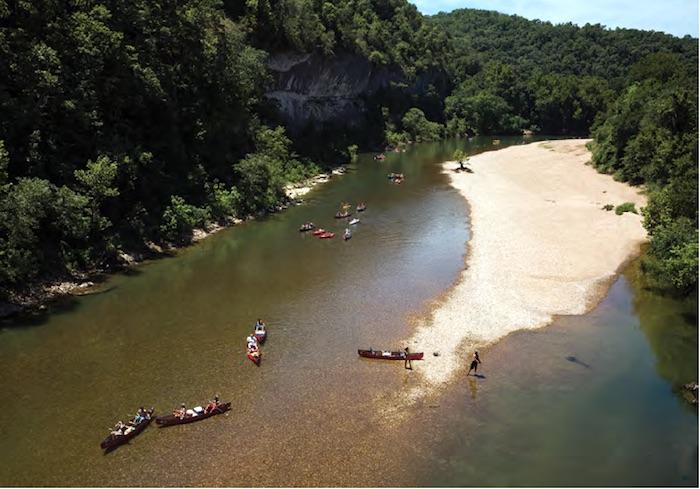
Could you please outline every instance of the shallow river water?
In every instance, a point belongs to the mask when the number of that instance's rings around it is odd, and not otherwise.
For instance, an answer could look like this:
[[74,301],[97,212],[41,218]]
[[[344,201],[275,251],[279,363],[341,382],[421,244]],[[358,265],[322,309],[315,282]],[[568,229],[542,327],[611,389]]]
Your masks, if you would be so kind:
[[[522,138],[502,138],[499,146],[487,139],[419,145],[379,163],[366,154],[343,175],[307,194],[305,204],[259,221],[252,221],[221,232],[171,258],[158,260],[106,280],[99,292],[56,307],[43,317],[0,323],[0,485],[558,485],[697,485],[697,411],[686,404],[671,386],[694,379],[697,371],[697,313],[693,305],[660,297],[642,288],[635,264],[615,284],[602,304],[586,316],[560,318],[547,329],[512,334],[483,353],[483,378],[463,376],[439,393],[410,405],[400,398],[419,382],[416,375],[391,362],[379,363],[357,358],[357,347],[398,348],[411,333],[412,320],[456,280],[464,264],[468,229],[465,203],[440,172],[440,164],[459,146],[472,153],[524,142]],[[155,406],[161,414],[181,403],[202,404],[215,393],[234,403],[232,412],[199,423],[162,429],[152,426],[126,446],[104,456],[98,446],[110,426],[142,405]],[[259,369],[244,357],[244,339],[258,316],[268,323],[269,334]],[[345,223],[332,218],[341,201],[368,203],[351,241],[340,240]],[[300,223],[310,220],[338,233],[334,240],[320,240],[296,231]],[[384,175],[392,171],[406,174],[405,184],[391,185]]]

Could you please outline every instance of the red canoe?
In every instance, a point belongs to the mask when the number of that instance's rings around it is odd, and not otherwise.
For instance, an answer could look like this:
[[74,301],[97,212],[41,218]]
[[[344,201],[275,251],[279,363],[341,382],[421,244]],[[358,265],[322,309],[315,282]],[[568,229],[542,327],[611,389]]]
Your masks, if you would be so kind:
[[358,349],[358,354],[363,357],[368,358],[386,360],[423,360],[424,352],[412,353],[407,354],[403,351],[392,351],[372,350],[374,349],[366,350]]
[[330,232],[325,232],[317,237],[321,238],[319,239],[327,239],[332,238],[336,235],[334,233]]
[[317,236],[321,235],[326,233],[327,231],[322,228],[318,228],[312,232],[312,235]]
[[267,334],[266,331],[258,331],[254,333],[254,336],[258,342],[259,343],[261,344],[265,342]]
[[249,350],[247,352],[247,358],[251,361],[257,366],[260,366],[262,354],[258,349],[257,355],[253,354],[254,353]]

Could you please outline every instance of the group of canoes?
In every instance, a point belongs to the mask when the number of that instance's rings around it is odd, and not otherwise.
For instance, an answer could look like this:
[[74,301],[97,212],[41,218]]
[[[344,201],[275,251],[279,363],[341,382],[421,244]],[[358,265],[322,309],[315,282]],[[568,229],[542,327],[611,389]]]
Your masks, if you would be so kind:
[[[335,215],[335,219],[349,219],[352,215],[351,208],[350,204],[342,203],[339,211]],[[357,213],[365,211],[367,207],[366,203],[362,202],[356,205],[356,209]]]
[[265,323],[258,319],[255,324],[253,333],[246,338],[246,357],[253,362],[256,366],[260,366],[262,355],[262,353],[259,346],[265,342],[267,334]]
[[[132,439],[144,430],[154,419],[159,427],[164,427],[181,424],[185,424],[201,420],[230,410],[231,402],[221,402],[217,394],[204,408],[200,405],[189,409],[184,402],[169,415],[154,418],[155,408],[147,410],[142,407],[139,408],[136,414],[128,423],[118,422],[107,437],[101,442],[100,447],[108,452]],[[254,327],[253,333],[248,336],[246,352],[248,358],[259,367],[261,360],[260,344],[264,343],[267,337],[266,324],[258,318]]]
[[387,174],[387,178],[393,183],[398,184],[404,183],[402,182],[406,179],[405,178],[403,173],[392,173],[394,172]]
[[101,442],[100,446],[107,453],[131,440],[139,434],[155,419],[156,423],[160,427],[164,427],[195,422],[230,410],[231,402],[221,402],[217,394],[205,407],[199,406],[188,409],[184,403],[169,415],[154,418],[155,408],[147,410],[142,407],[138,409],[137,413],[128,423],[118,422],[105,439]]
[[[300,226],[299,231],[303,233],[311,231],[312,235],[321,239],[330,239],[335,237],[336,234],[323,228],[317,228],[313,222],[306,222]],[[335,219],[346,219],[349,226],[357,225],[360,221],[359,218],[351,218],[353,214],[350,210],[350,204],[342,203],[339,211],[335,215]],[[343,238],[346,241],[352,238],[352,232],[348,226],[344,231]],[[363,202],[356,205],[356,212],[364,212],[368,206]]]

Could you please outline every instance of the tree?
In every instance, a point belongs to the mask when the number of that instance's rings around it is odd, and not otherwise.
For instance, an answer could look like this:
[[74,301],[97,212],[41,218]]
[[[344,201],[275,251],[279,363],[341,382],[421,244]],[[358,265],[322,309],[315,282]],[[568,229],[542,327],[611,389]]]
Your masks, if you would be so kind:
[[182,197],[176,195],[171,197],[170,203],[163,213],[160,229],[162,236],[167,240],[173,242],[190,241],[192,230],[197,227],[203,227],[207,222],[209,215],[206,209],[202,209],[190,204],[186,203]]
[[463,150],[459,149],[457,149],[453,154],[453,159],[457,161],[459,165],[459,169],[462,170],[466,170],[465,166],[464,166],[467,162],[468,164],[469,159],[467,155]]
[[441,139],[443,128],[440,124],[427,120],[424,113],[419,109],[414,107],[408,110],[402,119],[402,126],[404,130],[413,141],[433,141]]

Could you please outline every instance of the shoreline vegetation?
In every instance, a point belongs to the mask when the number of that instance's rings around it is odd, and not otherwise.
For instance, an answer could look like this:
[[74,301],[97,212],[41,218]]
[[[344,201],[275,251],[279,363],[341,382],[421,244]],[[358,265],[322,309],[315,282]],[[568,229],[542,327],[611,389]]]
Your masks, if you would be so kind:
[[[0,320],[22,314],[45,310],[48,303],[72,296],[82,296],[100,292],[100,283],[115,273],[135,267],[146,261],[170,256],[175,252],[195,245],[213,234],[241,223],[271,214],[271,212],[241,218],[231,217],[219,222],[209,222],[203,227],[192,228],[190,237],[180,242],[173,242],[158,244],[152,241],[147,241],[137,250],[118,250],[117,260],[102,267],[80,273],[73,276],[61,275],[50,277],[46,276],[37,278],[23,290],[10,295],[7,300],[0,300]],[[347,166],[340,166],[299,182],[291,182],[283,186],[287,201],[277,206],[274,212],[280,212],[291,206],[303,204],[302,198],[318,185],[329,182],[333,177],[344,175],[347,170]]]
[[591,310],[604,296],[609,286],[625,265],[636,256],[648,238],[640,215],[630,212],[619,215],[602,208],[609,204],[618,205],[629,202],[642,209],[648,201],[639,188],[615,181],[611,176],[599,173],[590,165],[591,153],[586,147],[587,139],[545,141],[488,152],[472,157],[469,163],[472,173],[455,171],[458,162],[448,162],[443,165],[452,185],[465,199],[468,207],[471,237],[467,244],[465,267],[456,284],[434,303],[428,317],[417,328],[409,342],[413,350],[427,352],[421,375],[430,387],[449,381],[465,363],[471,350],[487,346],[515,330],[539,328],[548,324],[558,315],[579,315]]
[[206,225],[273,211],[286,202],[284,186],[353,160],[358,151],[456,137],[531,134],[594,137],[593,160],[597,169],[650,189],[645,224],[652,238],[644,267],[660,286],[687,296],[697,291],[697,39],[631,29],[607,29],[600,25],[555,25],[471,8],[425,17],[407,0],[390,0],[378,3],[289,1],[232,2],[188,0],[178,5],[140,0],[79,4],[0,1],[0,81],[3,118],[0,122],[0,301],[24,294],[45,278],[86,277],[93,271],[119,264],[121,249],[151,255],[168,242],[183,243],[207,233]]

